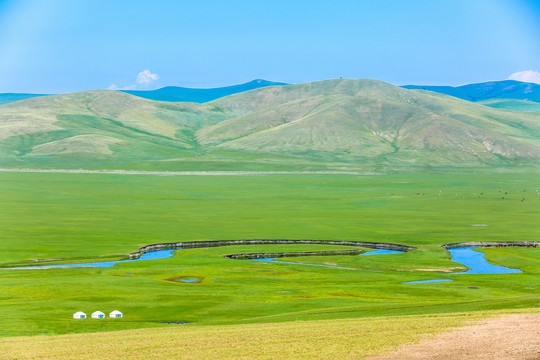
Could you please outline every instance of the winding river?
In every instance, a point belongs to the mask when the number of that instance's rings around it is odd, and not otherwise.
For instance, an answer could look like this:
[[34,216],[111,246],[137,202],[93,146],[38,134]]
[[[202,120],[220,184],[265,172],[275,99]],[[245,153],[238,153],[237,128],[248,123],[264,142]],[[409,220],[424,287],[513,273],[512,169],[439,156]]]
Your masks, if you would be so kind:
[[114,261],[108,261],[88,263],[61,264],[43,265],[20,267],[14,269],[37,269],[60,268],[87,267],[97,267],[102,268],[111,267],[118,263],[122,263],[138,261],[151,260],[163,259],[168,258],[174,256],[173,250],[168,249],[166,250],[160,250],[148,252],[144,254],[137,259],[122,260]]
[[[485,257],[485,254],[473,250],[480,247],[457,247],[448,249],[451,255],[451,260],[466,266],[471,270],[462,272],[451,273],[455,275],[462,274],[498,274],[519,273],[523,272],[519,269],[514,269],[489,263]],[[440,282],[452,282],[452,279],[430,279],[426,280],[404,282],[401,284],[439,283]]]
[[[480,246],[458,246],[451,248],[445,245],[446,250],[450,252],[452,261],[467,266],[470,270],[463,272],[453,273],[454,275],[465,274],[497,274],[520,273],[523,271],[492,264],[486,261],[485,254],[474,250]],[[171,246],[173,244],[158,244],[143,248],[137,253],[139,257],[126,260],[68,264],[53,264],[18,267],[11,269],[39,269],[85,267],[111,267],[119,263],[163,259],[174,256],[174,250],[186,249],[184,247],[180,247],[149,251],[151,246],[156,247],[163,245]],[[182,243],[192,248],[201,247],[237,245],[256,245],[272,243],[303,244],[329,244],[350,246],[351,242],[330,241],[292,240],[234,240],[232,241],[224,241],[206,242],[197,244],[191,243]],[[290,264],[305,266],[311,266],[326,267],[349,270],[375,271],[371,270],[320,264],[316,264],[276,260],[280,257],[287,256],[295,253],[271,254],[277,257],[264,257],[265,253],[256,253],[252,254],[241,254],[227,255],[226,258],[241,259],[248,259],[266,262]],[[415,248],[400,245],[379,243],[359,243],[352,243],[358,246],[367,246],[375,250],[359,254],[360,256],[393,255],[403,253]],[[330,255],[357,254],[362,250],[345,250],[341,251],[328,251],[296,253],[303,256],[316,255]],[[451,279],[432,279],[419,281],[403,282],[407,284],[446,282],[451,282]]]
[[519,273],[523,272],[519,269],[514,269],[492,264],[487,261],[484,253],[473,251],[479,247],[456,247],[448,250],[452,256],[452,261],[462,264],[470,268],[468,271],[455,273],[453,274],[498,274]]

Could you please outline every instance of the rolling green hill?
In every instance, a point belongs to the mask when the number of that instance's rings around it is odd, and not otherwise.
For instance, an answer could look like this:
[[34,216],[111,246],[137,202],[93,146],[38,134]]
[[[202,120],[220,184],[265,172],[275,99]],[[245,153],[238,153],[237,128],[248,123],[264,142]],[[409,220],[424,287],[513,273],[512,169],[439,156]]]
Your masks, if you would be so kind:
[[496,108],[509,110],[520,111],[533,111],[540,112],[540,102],[529,101],[525,100],[511,99],[487,99],[489,100],[484,100],[477,102],[480,104],[491,107]]
[[321,82],[270,88],[217,100],[213,103],[224,108],[250,110],[247,115],[227,120],[200,130],[197,134],[201,143],[228,149],[270,152],[305,153],[309,151],[342,156],[349,155],[393,163],[416,162],[445,165],[463,162],[474,163],[495,163],[502,159],[523,158],[538,159],[539,116],[535,115],[505,112],[487,108],[439,94],[407,90],[374,80],[330,80]]
[[231,95],[205,104],[157,102],[114,91],[91,91],[30,99],[0,106],[0,165],[7,167],[56,167],[184,170],[201,169],[209,170],[282,169],[308,170],[317,169],[405,168],[419,166],[493,166],[540,162],[540,114],[495,109],[433,92],[405,89],[375,80],[328,80],[317,82],[285,86],[272,86]]

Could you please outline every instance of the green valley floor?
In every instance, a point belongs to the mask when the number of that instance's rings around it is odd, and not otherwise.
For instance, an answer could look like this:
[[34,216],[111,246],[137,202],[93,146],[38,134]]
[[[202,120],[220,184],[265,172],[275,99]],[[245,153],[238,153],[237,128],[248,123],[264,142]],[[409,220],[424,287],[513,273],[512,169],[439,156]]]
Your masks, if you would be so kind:
[[[453,261],[441,245],[465,241],[536,241],[540,238],[537,223],[540,207],[538,172],[525,169],[512,169],[507,171],[452,171],[436,173],[401,173],[382,175],[327,174],[283,174],[243,176],[166,176],[146,175],[1,172],[0,177],[0,237],[3,241],[0,256],[0,336],[9,336],[73,334],[148,328],[166,332],[178,326],[187,331],[233,325],[250,326],[295,322],[308,323],[316,330],[318,321],[376,321],[380,318],[413,316],[428,317],[460,312],[477,313],[498,310],[528,311],[537,309],[540,303],[540,248],[481,248],[491,263],[523,270],[518,274],[482,275],[458,275],[450,273],[466,269]],[[258,245],[176,250],[171,258],[118,264],[109,268],[87,268],[15,270],[8,267],[35,264],[34,259],[52,259],[50,263],[108,260],[118,260],[148,244],[184,241],[224,240],[228,239],[301,239],[385,242],[412,246],[417,249],[398,255],[303,257],[294,261],[358,268],[362,271],[322,267],[228,259],[223,256],[235,253],[340,250],[344,247],[312,245]],[[124,312],[124,319],[74,321],[72,314],[79,310],[89,314],[97,309],[106,313],[116,309]],[[442,278],[453,279],[452,283],[406,284],[401,282]],[[201,281],[190,283],[173,280],[181,278],[196,278]],[[164,322],[187,322],[182,325],[169,325]]]

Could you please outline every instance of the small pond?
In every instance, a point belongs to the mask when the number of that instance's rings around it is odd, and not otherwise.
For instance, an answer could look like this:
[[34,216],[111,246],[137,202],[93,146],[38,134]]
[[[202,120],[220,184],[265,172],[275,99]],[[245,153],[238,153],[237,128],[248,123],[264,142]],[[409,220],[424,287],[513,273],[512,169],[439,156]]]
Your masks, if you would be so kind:
[[428,283],[432,283],[447,282],[451,282],[454,280],[448,279],[432,279],[428,280],[422,280],[416,281],[402,282],[402,284],[411,284]]
[[403,253],[404,251],[393,250],[381,249],[377,249],[377,250],[366,252],[359,255],[360,256],[375,255],[379,255],[394,254]]

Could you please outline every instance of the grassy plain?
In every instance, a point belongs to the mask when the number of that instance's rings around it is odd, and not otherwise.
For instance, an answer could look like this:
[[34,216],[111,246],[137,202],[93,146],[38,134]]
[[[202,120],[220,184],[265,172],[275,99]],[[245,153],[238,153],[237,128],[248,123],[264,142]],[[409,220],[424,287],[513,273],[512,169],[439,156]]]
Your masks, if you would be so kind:
[[[535,308],[540,305],[540,249],[484,249],[491,262],[524,270],[522,274],[488,275],[451,275],[446,273],[459,267],[439,245],[462,241],[537,241],[540,234],[537,224],[540,204],[538,173],[532,170],[510,172],[410,173],[375,176],[329,175],[213,176],[154,176],[136,175],[0,173],[0,237],[2,244],[0,263],[3,267],[30,263],[30,259],[118,257],[151,243],[227,239],[300,239],[376,241],[416,246],[419,250],[397,255],[296,258],[292,261],[318,261],[381,272],[339,269],[225,259],[223,255],[242,252],[329,250],[344,247],[318,246],[242,246],[179,250],[173,258],[119,264],[111,268],[82,268],[35,270],[0,269],[0,336],[94,332],[154,327],[174,327],[161,323],[173,321],[189,322],[185,328],[203,329],[206,325],[270,323],[314,320],[368,318],[384,316],[419,315],[481,310]],[[110,312],[115,309],[124,311],[125,319],[74,321],[70,316],[77,310]],[[444,277],[454,279],[452,283],[404,285],[400,282]],[[172,280],[181,277],[197,277],[201,282],[185,283]]]
[[[459,313],[436,315],[425,315],[334,320],[290,322],[266,324],[190,327],[182,325],[159,329],[144,329],[88,334],[63,335],[57,336],[19,337],[0,340],[0,350],[5,360],[86,359],[120,359],[124,360],[175,359],[347,359],[363,359],[373,355],[392,351],[400,345],[416,342],[435,334],[485,318],[518,311],[491,311],[489,312]],[[524,309],[523,311],[538,313],[538,309]]]

